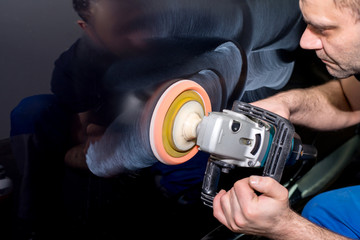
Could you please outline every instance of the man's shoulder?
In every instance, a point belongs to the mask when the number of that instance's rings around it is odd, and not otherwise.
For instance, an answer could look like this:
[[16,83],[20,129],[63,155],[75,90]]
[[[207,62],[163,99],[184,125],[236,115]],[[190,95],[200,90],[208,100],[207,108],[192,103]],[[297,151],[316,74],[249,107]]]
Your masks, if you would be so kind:
[[60,56],[56,59],[55,63],[56,67],[58,65],[62,65],[65,63],[74,62],[72,61],[76,60],[77,53],[79,50],[79,49],[83,44],[83,40],[80,38],[76,40],[70,47],[60,54]]
[[81,37],[74,42],[68,49],[61,53],[59,57],[55,60],[53,72],[53,82],[54,80],[54,76],[63,76],[65,75],[71,78],[78,71],[77,69],[81,68],[81,71],[92,69],[88,62],[90,58],[86,54],[92,54],[95,50],[91,48],[90,44],[88,42],[85,37]]
[[76,60],[76,54],[79,44],[80,40],[79,38],[76,42],[71,45],[68,49],[61,53],[59,57],[55,60],[54,67],[54,71],[66,71],[69,67],[73,65]]

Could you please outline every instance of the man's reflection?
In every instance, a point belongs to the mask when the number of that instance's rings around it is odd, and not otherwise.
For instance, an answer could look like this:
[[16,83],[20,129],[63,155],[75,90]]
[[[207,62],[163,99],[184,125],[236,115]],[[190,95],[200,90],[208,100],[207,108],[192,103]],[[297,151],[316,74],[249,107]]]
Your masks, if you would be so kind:
[[[252,90],[265,86],[279,88],[285,84],[289,78],[293,67],[293,61],[283,59],[283,54],[294,50],[298,44],[302,28],[300,12],[297,7],[298,0],[273,0],[269,1],[257,0],[221,0],[73,0],[73,6],[81,18],[78,22],[85,34],[56,60],[51,82],[51,89],[54,94],[32,96],[21,101],[11,114],[11,133],[12,145],[22,178],[19,197],[19,217],[28,221],[48,233],[53,233],[63,226],[61,215],[62,206],[61,185],[64,161],[73,167],[86,168],[85,159],[86,149],[90,142],[100,139],[106,128],[117,115],[109,94],[109,86],[104,86],[104,77],[114,63],[131,61],[144,63],[141,58],[150,52],[152,57],[158,54],[150,48],[149,42],[156,43],[157,38],[166,43],[170,39],[181,39],[180,43],[182,47],[192,41],[203,38],[237,42],[244,49],[248,58],[249,72],[245,90]],[[154,168],[159,189],[175,202],[192,203],[200,199],[200,185],[206,164],[206,157],[200,161],[193,162],[175,168],[157,164]],[[161,58],[146,59],[151,66],[158,64],[164,69],[176,68],[178,62],[172,64],[162,56],[171,56],[172,49],[165,54],[160,54]],[[181,59],[196,59],[198,51],[186,48],[187,56]],[[142,70],[132,66],[131,70],[139,74]],[[43,239],[54,239],[52,234]],[[116,191],[126,194],[125,190],[117,189]],[[134,88],[139,88],[138,83],[134,81]],[[149,68],[160,75],[159,70]],[[132,76],[134,72],[128,72],[128,76]],[[126,70],[126,64],[120,66]],[[118,79],[120,85],[124,79]],[[240,66],[229,66],[235,68]]]

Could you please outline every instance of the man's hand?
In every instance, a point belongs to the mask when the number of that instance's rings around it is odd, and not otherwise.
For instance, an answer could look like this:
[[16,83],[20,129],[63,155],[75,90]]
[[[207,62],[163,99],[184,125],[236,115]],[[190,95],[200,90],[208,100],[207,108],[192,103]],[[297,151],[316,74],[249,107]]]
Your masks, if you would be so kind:
[[88,169],[86,162],[86,156],[87,150],[90,144],[95,142],[99,140],[103,135],[106,129],[105,127],[99,125],[93,124],[88,124],[86,130],[85,143],[82,143],[77,145],[73,147],[69,150],[68,151],[65,156],[65,163],[70,166],[76,168],[84,169]]
[[[214,216],[223,224],[231,230],[235,232],[250,234],[254,235],[269,236],[273,237],[275,235],[281,234],[282,229],[284,229],[289,221],[295,213],[290,209],[288,201],[288,191],[283,186],[273,179],[268,177],[252,176],[251,177],[240,180],[234,184],[233,188],[227,192],[223,190],[216,196],[213,202],[213,206]],[[257,195],[255,191],[261,193],[261,195]]]
[[290,119],[290,110],[289,108],[283,100],[282,101],[281,95],[277,95],[266,99],[261,100],[251,103],[253,105],[264,109],[274,113],[281,116],[282,117],[288,119]]
[[102,126],[95,124],[89,124],[86,129],[87,139],[84,150],[84,154],[86,154],[88,149],[90,145],[101,139],[101,138],[104,134],[106,130],[106,128]]
[[68,151],[65,156],[65,163],[69,166],[70,166],[74,168],[84,169],[88,169],[86,162],[86,158],[84,152],[84,145],[82,144],[78,144],[80,145],[75,146],[68,150]]

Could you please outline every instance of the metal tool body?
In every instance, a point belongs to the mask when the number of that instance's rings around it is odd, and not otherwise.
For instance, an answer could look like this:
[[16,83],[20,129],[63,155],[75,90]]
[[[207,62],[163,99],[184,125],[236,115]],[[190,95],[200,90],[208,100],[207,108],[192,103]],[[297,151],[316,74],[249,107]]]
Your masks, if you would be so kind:
[[[198,127],[197,145],[199,146],[199,150],[207,152],[211,154],[208,163],[203,182],[202,191],[202,199],[206,205],[212,206],[212,202],[217,192],[219,179],[222,172],[228,172],[232,169],[238,167],[264,167],[263,176],[269,176],[280,182],[285,164],[294,164],[298,159],[316,155],[316,150],[308,146],[304,147],[293,126],[290,121],[273,113],[246,103],[235,101],[231,111],[225,110],[220,113],[211,113],[202,120]],[[307,152],[303,152],[305,148]]]

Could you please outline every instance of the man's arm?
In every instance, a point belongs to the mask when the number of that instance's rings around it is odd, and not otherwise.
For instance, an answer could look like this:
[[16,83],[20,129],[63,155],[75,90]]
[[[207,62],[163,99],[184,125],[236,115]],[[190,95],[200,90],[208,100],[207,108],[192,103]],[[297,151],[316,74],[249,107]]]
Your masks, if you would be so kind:
[[90,111],[81,113],[74,114],[72,119],[71,134],[71,148],[67,152],[64,160],[67,165],[71,166],[76,168],[87,169],[85,153],[84,152],[85,146],[87,139],[86,129],[89,123],[89,119],[91,114]]
[[[215,198],[213,204],[214,215],[217,219],[231,230],[235,232],[263,236],[271,239],[282,240],[306,240],[319,239],[330,240],[334,239],[341,240],[346,238],[314,224],[299,215],[290,209],[288,199],[288,190],[272,178],[267,177],[251,176],[251,177],[240,180],[234,184],[233,188],[226,193],[223,189]],[[256,194],[255,191],[262,193],[261,195]]]
[[344,94],[348,100],[349,103],[352,110],[357,111],[355,110],[359,111],[360,109],[360,81],[354,77],[350,77],[350,78],[340,80],[343,90]]
[[91,111],[84,112],[74,115],[73,124],[71,131],[73,136],[72,137],[72,143],[73,147],[68,150],[65,156],[65,163],[68,165],[76,168],[87,169],[86,158],[86,153],[90,143],[99,140],[105,132],[105,127],[91,123],[92,115]]
[[327,83],[313,88],[292,90],[280,93],[272,97],[253,103],[255,105],[274,112],[284,117],[289,119],[295,124],[303,125],[312,128],[320,130],[334,130],[348,127],[356,124],[360,122],[360,83],[354,76],[346,79],[331,81]]
[[327,229],[321,227],[313,223],[294,212],[292,213],[294,216],[288,224],[290,226],[281,233],[277,235],[280,237],[274,239],[283,240],[305,240],[309,239],[326,240],[345,240],[350,238],[342,236]]

